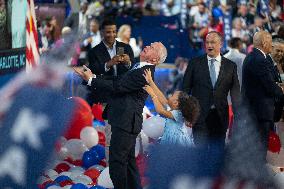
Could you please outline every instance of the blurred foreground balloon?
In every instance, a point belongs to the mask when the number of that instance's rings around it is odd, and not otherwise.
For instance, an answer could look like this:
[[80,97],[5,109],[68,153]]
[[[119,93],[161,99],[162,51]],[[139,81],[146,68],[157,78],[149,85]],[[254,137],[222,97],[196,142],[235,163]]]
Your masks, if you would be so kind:
[[91,108],[85,100],[79,97],[71,97],[73,98],[69,98],[74,101],[76,105],[74,112],[72,116],[72,120],[64,135],[66,139],[79,138],[80,138],[80,134],[81,130],[85,127],[92,127],[93,117]]
[[154,116],[147,119],[143,122],[143,130],[146,135],[151,138],[156,139],[157,139],[162,136],[164,132],[165,120],[164,118],[158,116]]

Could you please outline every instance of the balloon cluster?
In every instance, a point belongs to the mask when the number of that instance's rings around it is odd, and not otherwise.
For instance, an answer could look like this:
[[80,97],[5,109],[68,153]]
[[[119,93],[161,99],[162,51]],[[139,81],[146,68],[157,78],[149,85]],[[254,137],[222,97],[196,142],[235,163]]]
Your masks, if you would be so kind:
[[105,138],[104,133],[101,132],[92,127],[86,127],[81,130],[80,135],[80,139],[74,138],[68,140],[62,136],[59,140],[56,148],[58,161],[55,164],[52,169],[45,171],[38,181],[38,185],[40,189],[57,189],[61,188],[68,189],[85,189],[90,188],[95,189],[114,188],[110,178],[109,173],[108,167],[106,167],[105,154],[105,148],[103,144],[105,143]]
[[99,107],[95,107],[97,111],[92,110],[86,101],[78,97],[74,97],[70,99],[74,101],[76,104],[71,123],[65,132],[64,137],[60,137],[55,146],[57,160],[51,169],[46,170],[38,180],[38,187],[41,189],[57,189],[61,188],[68,189],[83,189],[87,188],[96,189],[113,188],[105,158],[105,145],[106,139],[104,133],[95,129],[92,125],[93,121],[93,114],[97,113],[96,115],[98,118],[100,114]]
[[[110,178],[109,171],[109,167],[107,167],[105,152],[106,139],[105,134],[92,126],[93,117],[100,118],[99,114],[95,115],[96,112],[101,112],[101,106],[96,106],[92,108],[82,99],[78,97],[72,98],[76,103],[76,108],[74,112],[72,121],[64,135],[57,142],[55,147],[57,161],[51,165],[51,169],[46,170],[38,180],[38,187],[41,189],[85,189],[89,188],[96,189],[113,188],[113,184]],[[145,168],[145,162],[142,155],[147,150],[149,143],[149,136],[156,139],[163,135],[164,121],[162,118],[154,116],[144,120],[143,129],[137,138],[135,149],[135,155],[137,158],[138,167],[142,167],[141,169],[144,176]]]

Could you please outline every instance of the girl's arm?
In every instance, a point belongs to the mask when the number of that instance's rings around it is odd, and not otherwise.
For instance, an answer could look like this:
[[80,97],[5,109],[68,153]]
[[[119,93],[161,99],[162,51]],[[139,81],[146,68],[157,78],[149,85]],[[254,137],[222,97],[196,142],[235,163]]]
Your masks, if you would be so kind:
[[142,88],[146,91],[147,91],[147,92],[151,97],[155,107],[156,112],[160,114],[161,115],[165,116],[167,118],[174,119],[174,118],[171,112],[169,111],[167,111],[158,98],[158,97],[155,93],[153,88],[151,86],[147,85],[146,86]]
[[150,69],[148,69],[144,71],[144,75],[143,75],[150,86],[153,90],[158,99],[163,106],[166,106],[168,104],[168,100],[167,99],[157,86],[153,80],[152,77]]

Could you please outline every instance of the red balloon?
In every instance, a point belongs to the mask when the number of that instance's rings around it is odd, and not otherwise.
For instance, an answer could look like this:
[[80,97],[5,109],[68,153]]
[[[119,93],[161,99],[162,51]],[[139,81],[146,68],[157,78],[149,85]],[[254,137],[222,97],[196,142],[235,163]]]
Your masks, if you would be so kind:
[[84,175],[88,176],[93,180],[91,181],[96,182],[98,177],[99,177],[100,173],[100,171],[96,170],[98,169],[93,168],[91,169],[90,169],[84,172]]
[[54,183],[54,181],[50,180],[45,181],[43,184],[41,184],[39,188],[41,189],[45,189],[48,184]]
[[92,107],[92,111],[94,118],[95,119],[99,121],[104,121],[102,117],[103,110],[102,109],[102,105],[100,104],[94,104]]
[[74,182],[70,180],[66,180],[61,182],[58,184],[62,187],[66,186],[67,185],[73,185],[74,183]]
[[78,159],[79,160],[74,160],[70,157],[68,157],[65,159],[63,160],[73,165],[78,166],[82,166],[83,164],[82,160]]
[[72,164],[76,166],[82,166],[83,164],[82,160],[73,160]]
[[92,128],[93,118],[92,112],[91,108],[87,102],[83,99],[79,97],[73,97],[72,100],[74,100],[75,104],[74,112],[73,113],[71,122],[66,131],[64,135],[67,140],[74,138],[80,138],[80,133],[83,128],[88,126]]
[[105,146],[106,140],[105,134],[103,132],[99,131],[97,131],[98,133],[99,138],[99,142],[98,143],[104,146]]
[[68,171],[70,168],[70,166],[66,163],[61,163],[57,165],[54,170],[59,174],[62,172]]
[[76,105],[76,109],[79,109],[81,111],[92,112],[90,105],[82,98],[80,97],[71,97],[72,101],[73,99],[76,104],[75,107]]
[[274,153],[278,152],[279,153],[281,148],[281,144],[279,136],[274,132],[270,132],[269,135],[268,150]]
[[99,165],[103,166],[104,167],[108,166],[107,165],[105,160],[101,160],[99,163]]

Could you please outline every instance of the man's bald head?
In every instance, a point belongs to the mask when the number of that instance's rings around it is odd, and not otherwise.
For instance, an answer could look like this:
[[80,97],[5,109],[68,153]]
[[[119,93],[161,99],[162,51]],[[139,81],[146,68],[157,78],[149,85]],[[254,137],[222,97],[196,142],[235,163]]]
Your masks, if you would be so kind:
[[254,47],[259,49],[263,51],[263,52],[267,54],[271,52],[272,48],[272,39],[271,34],[265,31],[258,31],[260,32],[256,32],[253,37],[253,43]]

